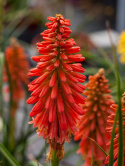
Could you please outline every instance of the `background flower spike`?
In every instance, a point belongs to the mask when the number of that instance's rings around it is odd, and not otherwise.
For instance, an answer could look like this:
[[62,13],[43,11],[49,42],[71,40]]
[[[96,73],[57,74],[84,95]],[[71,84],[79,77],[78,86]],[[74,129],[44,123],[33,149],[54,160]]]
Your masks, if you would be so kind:
[[101,150],[97,146],[93,141],[92,144],[92,148],[91,146],[91,141],[88,137],[96,141],[99,146],[106,152],[107,150],[106,144],[108,140],[107,139],[108,135],[105,129],[107,125],[107,120],[108,116],[110,113],[110,105],[115,102],[112,100],[112,96],[110,95],[111,91],[109,88],[108,80],[107,80],[104,75],[105,71],[102,67],[96,74],[92,76],[91,74],[89,77],[89,81],[86,85],[86,90],[82,93],[86,96],[86,100],[85,104],[81,104],[85,112],[85,114],[79,124],[79,130],[75,135],[75,140],[77,140],[81,139],[80,144],[79,143],[80,148],[77,152],[81,153],[85,161],[85,162],[84,166],[87,166],[92,164],[92,150],[93,148],[93,154],[95,163],[100,166],[104,166],[103,162],[105,158],[105,156]]

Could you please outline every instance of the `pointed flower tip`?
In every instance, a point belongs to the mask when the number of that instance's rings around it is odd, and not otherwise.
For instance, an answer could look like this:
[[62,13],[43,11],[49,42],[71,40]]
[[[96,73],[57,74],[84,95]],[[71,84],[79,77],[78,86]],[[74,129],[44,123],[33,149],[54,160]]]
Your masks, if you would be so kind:
[[20,46],[19,45],[19,44],[16,38],[14,37],[13,36],[10,40],[10,45],[14,47]]
[[104,68],[103,68],[99,69],[99,70],[97,74],[102,75],[104,75],[105,71]]
[[56,14],[56,17],[62,17],[62,15],[60,14]]

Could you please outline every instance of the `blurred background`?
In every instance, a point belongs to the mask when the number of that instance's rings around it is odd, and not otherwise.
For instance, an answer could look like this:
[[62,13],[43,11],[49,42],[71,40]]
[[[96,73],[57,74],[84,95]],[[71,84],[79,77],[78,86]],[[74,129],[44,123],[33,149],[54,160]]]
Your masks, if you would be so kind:
[[[28,43],[33,44],[40,38],[39,33],[45,29],[44,25],[47,20],[48,15],[49,16],[55,16],[57,12],[58,13],[61,13],[66,18],[70,19],[71,21],[71,28],[74,34],[75,33],[81,33],[79,32],[88,33],[99,32],[105,30],[105,24],[106,20],[110,20],[110,25],[112,30],[119,32],[123,30],[125,26],[125,13],[124,8],[125,4],[124,0],[45,0],[21,0],[20,2],[17,0],[5,0],[4,2],[4,6],[3,19],[5,31],[4,35],[8,35],[8,32],[9,34],[14,36],[19,38],[19,39]],[[10,24],[12,29],[7,29],[7,28]]]
[[[81,47],[81,52],[87,61],[83,62],[83,66],[86,70],[84,74],[87,76],[91,74],[95,74],[101,66],[106,69],[106,74],[107,78],[110,78],[110,86],[115,99],[116,90],[114,82],[114,73],[112,67],[112,55],[111,46],[108,34],[106,28],[106,21],[108,20],[110,24],[111,31],[114,44],[116,45],[119,37],[120,32],[125,29],[125,0],[19,0],[5,0],[0,2],[0,32],[2,35],[0,45],[1,43],[1,51],[4,52],[6,47],[10,45],[10,37],[17,37],[19,44],[23,46],[28,57],[28,60],[31,68],[36,66],[36,64],[31,58],[31,57],[39,54],[36,47],[36,43],[42,41],[42,37],[40,35],[41,32],[46,29],[45,25],[48,16],[54,16],[57,14],[62,14],[67,19],[71,19],[71,27],[70,27],[72,31],[71,35],[75,40],[77,44]],[[29,119],[28,115],[33,105],[26,105],[26,100],[30,94],[27,91],[26,87],[26,93],[25,97],[19,101],[18,108],[16,112],[16,127],[14,136],[15,138],[16,146],[14,150],[11,154],[23,165],[30,166],[37,166],[36,158],[42,165],[45,165],[45,146],[45,142],[42,138],[38,138],[36,133],[32,126],[28,124]],[[84,162],[79,154],[75,154],[78,149],[78,142],[73,142],[73,136],[70,143],[65,145],[65,156],[62,162],[61,161],[61,166],[81,166]],[[8,112],[8,97],[6,93],[2,96],[4,96],[4,105],[5,103],[4,111],[7,116]],[[2,119],[0,122],[0,139],[3,143],[3,136]],[[123,68],[123,65],[120,65],[121,72]],[[30,78],[31,81],[34,78]],[[124,75],[124,72],[121,73]],[[50,165],[48,163],[46,165]],[[48,153],[48,146],[47,151]]]

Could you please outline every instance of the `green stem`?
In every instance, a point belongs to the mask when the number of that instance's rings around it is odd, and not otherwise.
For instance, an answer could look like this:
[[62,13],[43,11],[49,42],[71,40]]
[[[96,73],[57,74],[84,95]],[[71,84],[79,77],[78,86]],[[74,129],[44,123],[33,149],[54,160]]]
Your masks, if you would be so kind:
[[15,115],[13,116],[11,116],[10,129],[10,131],[9,136],[10,134],[9,139],[9,147],[12,152],[15,146],[15,134],[14,136],[15,130]]
[[[119,146],[118,161],[118,166],[123,166],[124,152],[124,142],[123,127],[122,117],[121,102],[121,83],[120,79],[119,68],[117,59],[116,50],[114,45],[112,39],[110,31],[110,27],[109,22],[106,23],[110,41],[112,48],[112,50],[114,58],[115,71],[117,83],[117,91],[118,105],[118,109],[117,109],[119,117]],[[115,130],[116,122],[114,122],[114,124],[112,134],[110,149],[109,165],[109,166],[113,166],[112,165],[111,161],[113,161],[113,143],[114,145],[113,141],[114,143],[113,137],[114,139]],[[117,118],[117,112],[116,114],[115,121]]]
[[8,78],[9,82],[10,95],[9,108],[8,125],[7,123],[8,127],[8,139],[9,137],[8,141],[7,145],[8,143],[8,148],[11,148],[8,150],[13,150],[13,149],[15,142],[13,138],[14,138],[14,134],[15,130],[14,132],[15,124],[15,114],[13,118],[12,116],[12,110],[14,106],[15,108],[15,104],[13,100],[12,88],[11,77],[9,72],[8,65],[5,57],[5,64]]
[[52,157],[51,166],[59,166],[59,160],[57,156],[56,158],[56,152],[57,151],[53,150]]

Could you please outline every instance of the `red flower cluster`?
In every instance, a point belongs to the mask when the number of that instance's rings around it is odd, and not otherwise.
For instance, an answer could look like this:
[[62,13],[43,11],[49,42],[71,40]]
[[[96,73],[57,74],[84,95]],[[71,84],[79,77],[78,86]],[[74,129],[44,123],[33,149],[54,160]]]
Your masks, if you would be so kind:
[[49,28],[40,34],[43,36],[44,41],[37,43],[38,52],[43,55],[32,57],[34,61],[38,62],[37,67],[30,70],[29,76],[39,76],[28,85],[29,91],[33,91],[30,98],[27,101],[28,104],[36,103],[30,113],[30,117],[37,116],[33,119],[32,123],[34,123],[33,127],[38,127],[37,131],[40,136],[49,140],[50,144],[55,140],[56,143],[63,144],[64,141],[69,141],[69,134],[74,133],[77,129],[77,123],[79,119],[79,115],[84,115],[84,110],[77,104],[85,102],[85,98],[78,93],[82,93],[85,88],[84,86],[78,83],[79,82],[83,83],[86,77],[77,72],[84,72],[81,63],[72,63],[75,62],[80,62],[84,60],[81,54],[73,54],[80,51],[79,47],[75,45],[74,39],[69,39],[69,35],[71,32],[70,28],[65,26],[70,26],[70,20],[64,19],[64,17],[60,14],[55,17],[47,17],[51,22],[46,23],[46,25]]
[[[24,96],[24,92],[23,88],[22,83],[27,84],[28,84],[29,80],[29,77],[27,75],[29,69],[29,65],[26,54],[25,53],[23,47],[20,46],[15,38],[12,38],[11,40],[11,44],[10,46],[6,48],[5,52],[5,56],[7,65],[10,78],[11,87],[12,93],[13,101],[16,102],[21,98]],[[7,71],[5,71],[4,81],[7,81],[8,79],[7,75]]]
[[96,163],[96,165],[103,166],[103,161],[105,157],[101,151],[94,142],[91,145],[91,142],[87,137],[94,139],[105,151],[107,150],[106,146],[107,140],[106,135],[106,131],[105,129],[107,125],[107,120],[109,113],[110,109],[110,105],[115,101],[111,100],[112,96],[108,94],[112,91],[109,90],[108,80],[104,77],[104,69],[100,69],[97,74],[93,76],[89,76],[89,81],[86,85],[87,89],[83,94],[87,97],[86,102],[82,106],[85,112],[85,115],[83,116],[81,121],[79,125],[79,130],[75,135],[75,140],[77,140],[81,139],[79,152],[84,156],[85,162],[84,166],[88,166],[91,165],[92,161],[92,148],[93,150],[94,160]]
[[[117,121],[116,129],[115,130],[115,135],[116,133],[114,140],[114,161],[115,161],[113,165],[114,166],[118,166],[118,155],[119,139],[119,121]],[[108,118],[108,121],[109,127],[106,128],[109,133],[113,132],[112,131],[115,117],[118,105],[116,104],[112,104],[111,108],[113,112]],[[125,166],[125,93],[124,93],[121,101],[122,107],[123,124],[124,138],[124,166]],[[108,164],[109,162],[109,156],[107,156],[106,159],[105,164]],[[109,147],[110,147],[110,142],[106,145]]]

